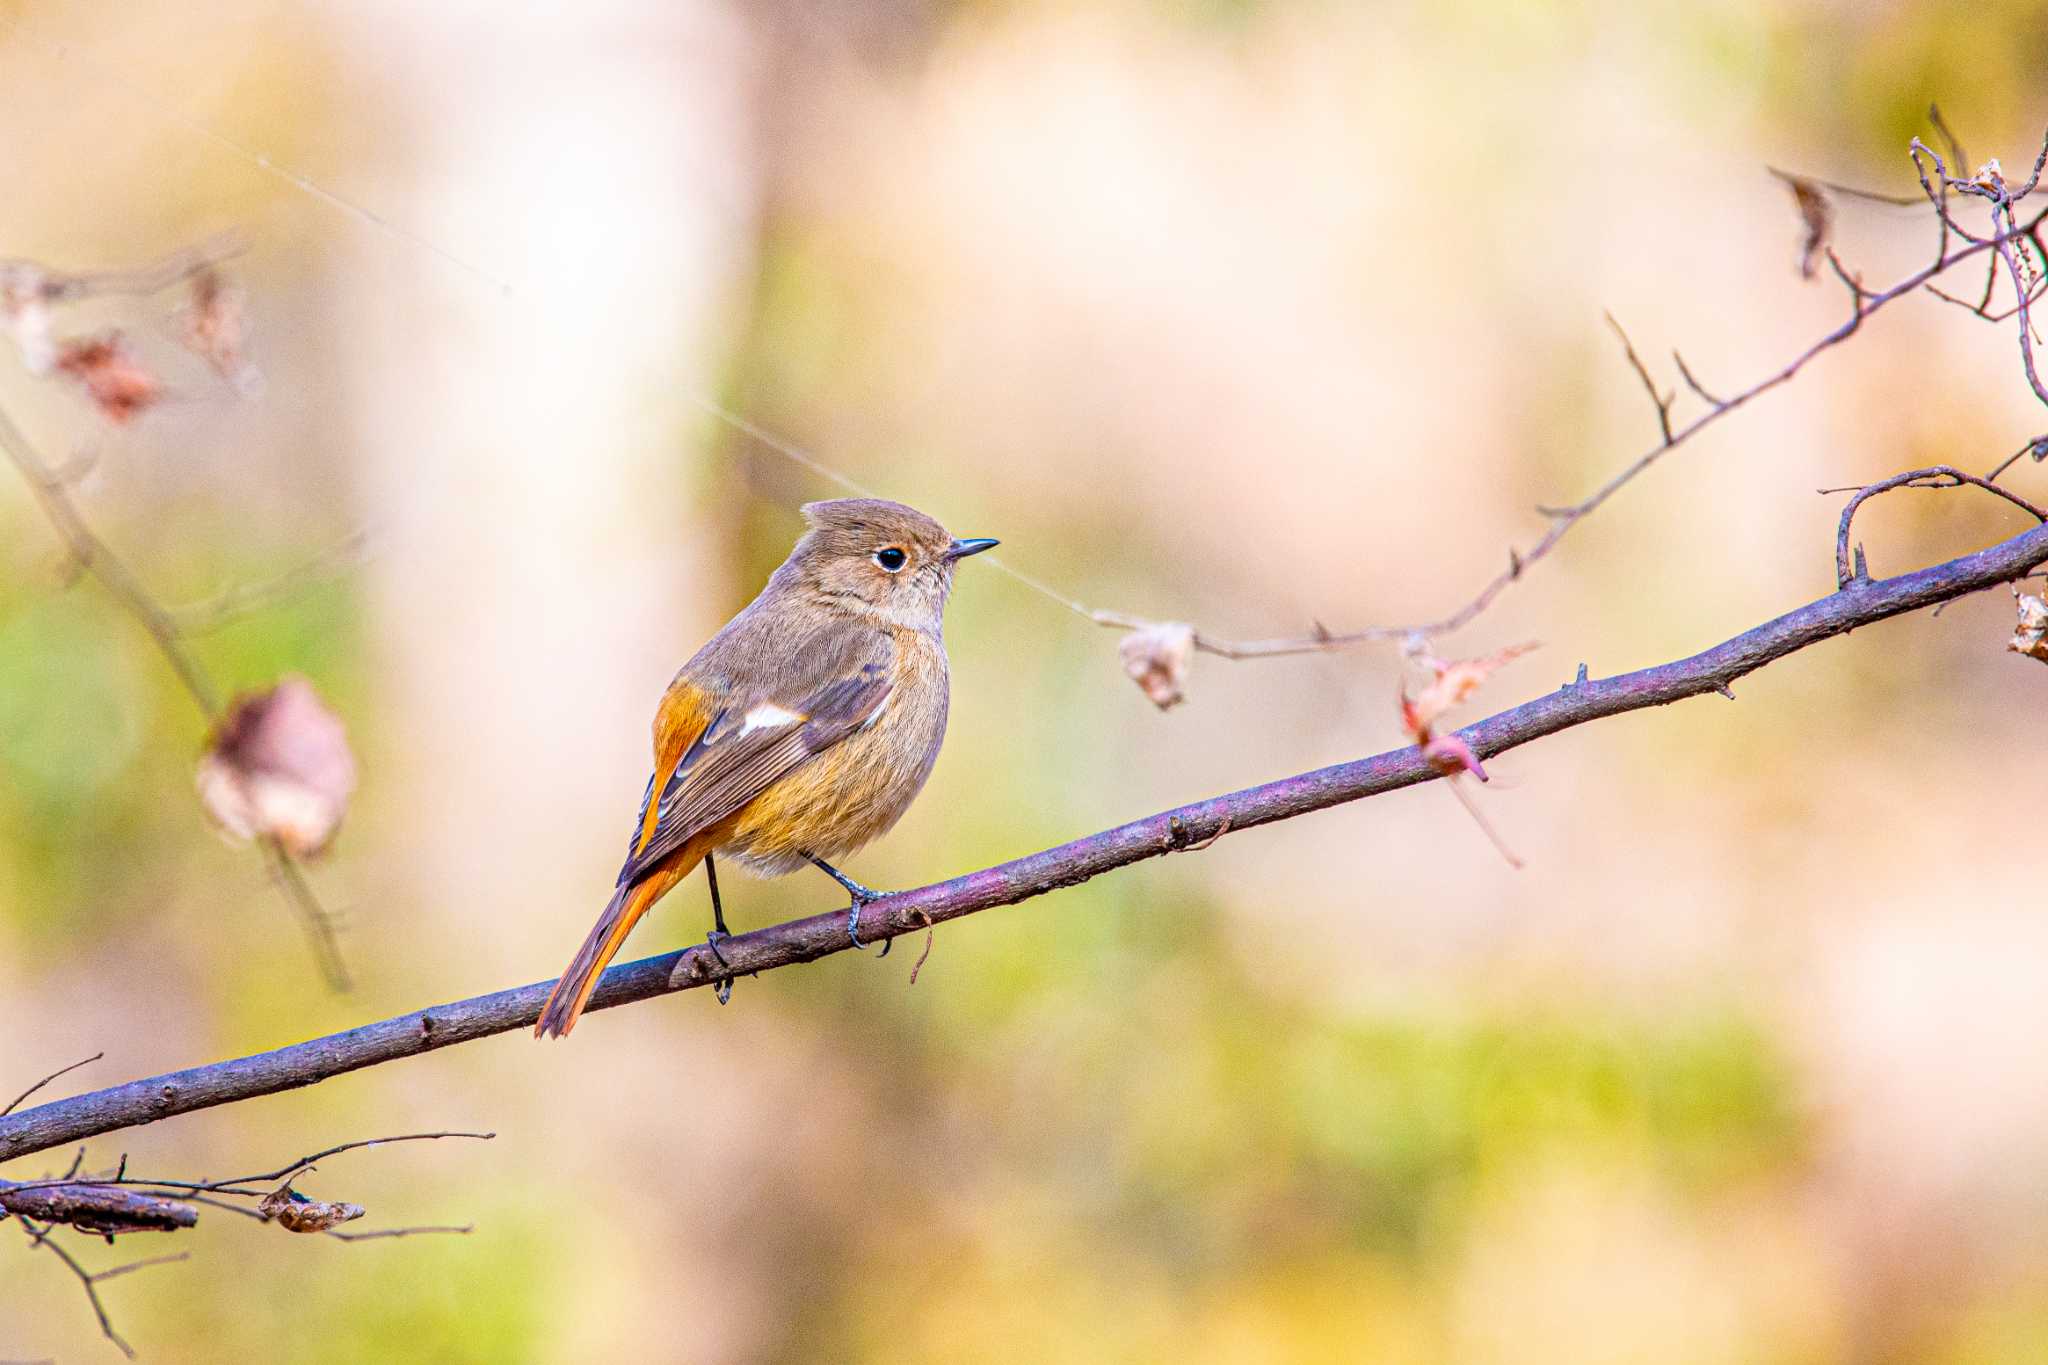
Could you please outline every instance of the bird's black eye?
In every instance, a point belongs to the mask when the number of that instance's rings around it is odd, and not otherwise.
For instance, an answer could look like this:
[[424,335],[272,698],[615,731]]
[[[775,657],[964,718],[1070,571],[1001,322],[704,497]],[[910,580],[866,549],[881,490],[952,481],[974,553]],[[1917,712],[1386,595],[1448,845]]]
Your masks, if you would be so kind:
[[873,557],[875,562],[886,571],[893,573],[899,571],[907,561],[907,555],[901,548],[890,546],[876,551]]

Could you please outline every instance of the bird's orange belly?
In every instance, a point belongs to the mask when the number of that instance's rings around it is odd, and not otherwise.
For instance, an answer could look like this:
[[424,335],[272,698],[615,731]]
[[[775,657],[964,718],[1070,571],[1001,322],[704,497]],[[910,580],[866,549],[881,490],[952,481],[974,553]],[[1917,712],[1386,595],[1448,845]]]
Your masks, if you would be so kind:
[[888,831],[897,822],[928,778],[944,726],[943,701],[936,708],[906,706],[898,696],[876,725],[851,736],[780,779],[746,805],[734,819],[719,850],[760,875],[781,875],[804,865],[807,855],[832,860],[852,853]]

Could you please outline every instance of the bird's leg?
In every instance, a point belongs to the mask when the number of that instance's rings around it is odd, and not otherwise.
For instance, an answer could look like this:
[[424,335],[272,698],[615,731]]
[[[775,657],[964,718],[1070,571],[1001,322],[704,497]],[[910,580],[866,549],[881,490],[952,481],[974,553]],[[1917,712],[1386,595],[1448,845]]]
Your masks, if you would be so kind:
[[[714,915],[714,928],[707,937],[707,944],[720,965],[729,969],[729,965],[718,946],[721,940],[730,937],[723,917],[712,854],[707,853],[703,863],[706,873]],[[716,997],[721,1005],[728,1004],[732,989],[732,977],[728,975],[719,981],[714,988]]]
[[[821,858],[806,854],[808,861],[834,879],[849,893],[851,900],[848,919],[849,936],[855,950],[864,947],[858,936],[859,912],[868,904],[883,897],[886,893],[869,888],[849,878]],[[886,956],[893,944],[893,938],[884,943],[882,956]]]

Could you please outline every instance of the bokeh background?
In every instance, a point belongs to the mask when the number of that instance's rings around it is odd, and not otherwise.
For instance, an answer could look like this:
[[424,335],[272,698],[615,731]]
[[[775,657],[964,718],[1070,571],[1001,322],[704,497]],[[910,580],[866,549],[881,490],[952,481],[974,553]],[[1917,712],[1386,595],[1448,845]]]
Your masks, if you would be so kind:
[[[328,994],[256,857],[217,842],[191,795],[201,727],[146,638],[91,583],[65,588],[58,548],[18,480],[0,488],[0,1090],[102,1049],[79,1088],[239,1054],[554,973],[603,902],[644,777],[650,710],[676,665],[755,591],[830,481],[708,415],[721,402],[860,482],[930,510],[1073,599],[1249,636],[1440,615],[1542,530],[1533,505],[1578,497],[1648,444],[1654,419],[1600,316],[1611,308],[1667,381],[1674,345],[1720,390],[1761,378],[1845,315],[1840,287],[1797,277],[1798,221],[1766,163],[1906,192],[1905,145],[1936,98],[1975,158],[2028,163],[2047,114],[2048,18],[2032,3],[1542,4],[602,0],[586,6],[28,3],[4,11],[4,253],[74,268],[135,262],[236,226],[266,390],[244,402],[171,352],[162,303],[103,308],[171,371],[176,401],[115,432],[70,393],[0,365],[0,398],[54,459],[96,450],[86,510],[167,602],[260,580],[361,529],[360,563],[197,643],[231,685],[305,673],[347,718],[364,783],[319,890],[343,911],[356,992]],[[1804,652],[1716,698],[1576,730],[1503,758],[1483,806],[1529,867],[1512,872],[1442,789],[1420,789],[1272,827],[944,929],[914,987],[915,941],[883,963],[853,956],[595,1017],[559,1047],[509,1036],[94,1143],[90,1157],[183,1176],[263,1167],[338,1140],[426,1128],[494,1128],[493,1144],[401,1147],[335,1158],[303,1188],[369,1205],[372,1225],[475,1221],[473,1236],[343,1245],[209,1215],[177,1264],[107,1284],[115,1319],[148,1360],[2023,1361],[2048,1356],[2048,922],[2041,916],[2042,668],[2002,651],[2012,604],[1994,593]],[[1984,468],[2044,426],[2003,329],[1921,298],[1635,484],[1447,649],[1545,643],[1490,684],[1479,709],[1692,652],[1830,590],[1835,486],[1941,460]],[[1185,706],[1157,714],[1118,672],[1113,636],[979,562],[954,597],[952,735],[925,800],[851,871],[873,885],[917,885],[1193,798],[1400,744],[1391,650],[1197,667]],[[0,1239],[0,1356],[111,1360],[75,1282],[13,1235]],[[1860,522],[1880,574],[1986,544],[2021,524],[1988,500],[1902,495]],[[1874,281],[1919,264],[1934,236],[1919,212],[1843,204],[1841,248]],[[829,885],[727,879],[740,927],[830,908]],[[634,953],[701,938],[709,911],[693,880],[638,931]]]

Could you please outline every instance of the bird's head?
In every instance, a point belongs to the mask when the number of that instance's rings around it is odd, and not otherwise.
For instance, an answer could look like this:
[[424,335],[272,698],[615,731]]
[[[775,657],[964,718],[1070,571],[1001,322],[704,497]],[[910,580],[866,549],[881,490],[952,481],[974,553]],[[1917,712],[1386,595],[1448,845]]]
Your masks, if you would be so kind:
[[954,538],[934,519],[906,505],[880,499],[855,498],[808,503],[801,509],[809,529],[795,547],[786,566],[808,590],[832,604],[911,628],[937,632],[958,561],[996,546],[992,538]]

